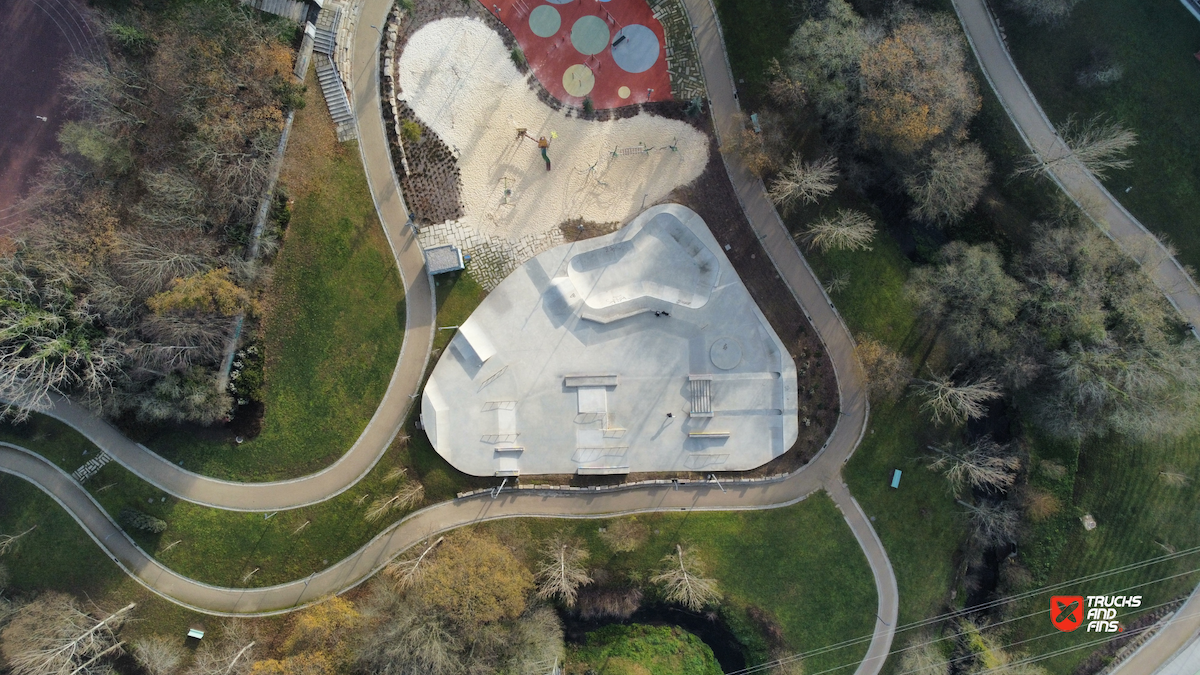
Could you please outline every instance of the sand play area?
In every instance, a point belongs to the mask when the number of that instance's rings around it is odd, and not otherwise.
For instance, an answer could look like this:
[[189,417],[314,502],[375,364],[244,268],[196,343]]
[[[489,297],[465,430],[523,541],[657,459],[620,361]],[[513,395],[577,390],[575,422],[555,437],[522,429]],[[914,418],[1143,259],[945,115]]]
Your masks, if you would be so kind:
[[[464,18],[436,20],[412,34],[398,62],[399,98],[457,154],[465,217],[459,222],[483,234],[513,240],[555,229],[562,222],[577,218],[599,222],[626,221],[676,188],[698,178],[708,160],[708,138],[686,123],[642,113],[627,119],[600,122],[576,118],[568,110],[556,111],[542,102],[515,66],[499,35],[479,20]],[[548,172],[536,139],[548,139],[547,155],[553,167]],[[518,128],[525,128],[530,138],[518,137]]]

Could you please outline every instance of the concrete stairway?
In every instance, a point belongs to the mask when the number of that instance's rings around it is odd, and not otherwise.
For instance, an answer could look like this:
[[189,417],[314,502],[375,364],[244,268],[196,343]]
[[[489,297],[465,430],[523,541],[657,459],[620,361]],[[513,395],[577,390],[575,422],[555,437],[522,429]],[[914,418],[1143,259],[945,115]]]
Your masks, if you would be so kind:
[[691,398],[691,417],[713,417],[710,388],[712,379],[712,375],[689,375],[689,379]]
[[309,4],[302,0],[242,0],[244,4],[248,4],[253,7],[262,11],[287,18],[299,24],[304,23],[308,18]]
[[320,53],[333,56],[335,51],[336,43],[336,37],[341,20],[341,8],[323,8],[318,15],[315,26],[316,30],[314,41],[314,50]]
[[341,78],[333,62],[328,55],[321,54],[316,57],[316,68],[317,78],[332,118],[337,126],[337,132],[339,141],[349,140],[357,137],[354,118]]

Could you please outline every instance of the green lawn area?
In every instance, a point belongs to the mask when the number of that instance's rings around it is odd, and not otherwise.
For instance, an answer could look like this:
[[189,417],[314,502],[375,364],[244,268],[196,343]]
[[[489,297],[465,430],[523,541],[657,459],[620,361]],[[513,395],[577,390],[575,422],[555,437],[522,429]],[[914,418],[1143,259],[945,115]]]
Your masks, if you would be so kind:
[[567,674],[593,672],[608,675],[721,675],[722,671],[710,648],[697,637],[676,627],[637,625],[610,625],[589,634],[585,645],[571,648],[567,658]]
[[[1022,544],[1021,562],[1032,572],[1031,588],[1061,582],[1200,545],[1200,491],[1195,478],[1200,475],[1200,435],[1171,441],[1136,446],[1117,438],[1093,440],[1079,447],[1072,444],[1037,442],[1031,452],[1036,460],[1049,459],[1077,471],[1057,480],[1036,470],[1030,482],[1057,495],[1064,508],[1055,516],[1031,526]],[[1142,607],[1137,610],[1119,610],[1119,619],[1127,625],[1162,603],[1189,593],[1200,580],[1200,554],[1191,554],[1177,559],[1055,591],[1059,594],[1099,595],[1144,584],[1126,592],[1131,595],[1143,595]],[[1015,623],[1011,639],[1024,640],[1045,636],[1027,644],[1027,651],[1037,654],[1067,648],[1100,637],[1086,632],[1060,633],[1050,628],[1044,614]],[[1085,648],[1046,660],[1043,664],[1053,673],[1069,674],[1092,649]],[[1017,616],[1044,609],[1049,594],[1040,595],[1012,609]],[[1099,526],[1087,533],[1078,519],[1087,512],[1093,515]],[[1161,472],[1180,474],[1189,477],[1184,485],[1171,485]]]
[[374,412],[385,391],[399,355],[405,320],[403,287],[393,257],[376,214],[355,143],[338,144],[316,82],[310,77],[306,107],[297,113],[285,157],[281,185],[294,200],[291,221],[274,268],[258,340],[265,353],[265,417],[260,435],[238,446],[222,434],[206,434],[193,429],[161,428],[140,434],[137,440],[190,470],[219,478],[258,481],[302,476],[325,467],[350,448]]
[[798,4],[785,0],[714,0],[725,41],[727,53],[737,82],[736,87],[744,107],[754,108],[764,101],[766,94],[766,82],[765,71],[772,58],[779,58],[802,19]]
[[[1063,27],[1029,26],[1023,19],[1000,8],[1011,51],[1019,69],[1051,120],[1059,125],[1072,113],[1086,118],[1100,113],[1121,121],[1139,134],[1139,144],[1131,151],[1132,169],[1113,172],[1105,185],[1151,231],[1163,233],[1178,247],[1182,263],[1200,268],[1200,134],[1196,133],[1197,112],[1200,108],[1200,63],[1192,56],[1200,47],[1200,22],[1177,0],[1091,0],[1078,4]],[[1090,54],[1097,49],[1107,50],[1124,68],[1124,78],[1107,87],[1081,88],[1075,82],[1076,73],[1089,62]]]
[[[404,441],[398,440],[364,479],[339,496],[312,506],[270,514],[237,512],[210,508],[175,499],[133,475],[115,462],[108,464],[85,485],[114,519],[127,506],[167,521],[169,527],[159,535],[132,530],[131,535],[144,550],[170,568],[193,579],[220,586],[261,587],[302,578],[349,555],[407,512],[398,510],[373,523],[364,518],[373,500],[398,485],[398,480],[387,480],[388,472],[403,467],[414,473]],[[27,547],[34,558],[11,561],[15,581],[23,587],[59,587],[60,579],[72,579],[71,588],[83,588],[109,580],[107,570],[84,565],[67,575],[57,568],[75,564],[82,530],[56,505],[48,509],[38,499],[26,506],[22,497],[37,490],[14,478],[4,479],[23,488],[10,498],[14,512],[47,520],[47,527],[39,526],[35,534],[51,537],[45,542]],[[70,472],[96,453],[95,446],[73,430],[50,418],[35,415],[25,425],[0,425],[0,438],[37,452]],[[243,582],[244,575],[259,570]]]
[[[768,650],[759,629],[748,617],[749,608],[759,608],[777,624],[791,652],[806,651],[866,635],[873,631],[876,596],[873,578],[864,555],[834,503],[822,491],[790,507],[764,511],[665,513],[640,515],[632,519],[643,528],[645,542],[631,552],[614,552],[600,537],[600,528],[611,528],[616,521],[533,519],[501,521],[484,525],[509,545],[522,546],[527,561],[536,560],[541,539],[561,531],[579,537],[592,552],[587,565],[594,571],[598,568],[614,582],[628,580],[643,585],[678,542],[693,548],[707,568],[707,575],[717,580],[724,595],[722,615],[750,650],[749,664],[765,660]],[[805,664],[806,672],[817,672],[861,659],[867,648],[866,641],[810,658]],[[846,611],[846,608],[873,608],[868,611]]]

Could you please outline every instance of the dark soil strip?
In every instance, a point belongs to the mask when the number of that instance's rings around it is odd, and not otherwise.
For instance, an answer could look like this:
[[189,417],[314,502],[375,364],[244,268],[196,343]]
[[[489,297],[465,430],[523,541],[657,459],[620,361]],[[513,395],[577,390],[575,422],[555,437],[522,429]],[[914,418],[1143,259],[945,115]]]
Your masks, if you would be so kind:
[[29,186],[43,158],[57,149],[56,136],[66,114],[60,90],[61,67],[71,54],[70,44],[49,16],[33,3],[25,0],[15,0],[6,4],[0,16],[0,81],[4,93],[0,97],[0,172],[0,234],[13,225],[13,219],[4,217]]

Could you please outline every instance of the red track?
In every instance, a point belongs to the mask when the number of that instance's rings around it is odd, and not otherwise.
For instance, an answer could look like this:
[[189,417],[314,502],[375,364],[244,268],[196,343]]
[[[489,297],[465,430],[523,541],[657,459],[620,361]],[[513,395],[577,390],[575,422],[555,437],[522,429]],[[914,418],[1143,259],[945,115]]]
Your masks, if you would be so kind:
[[[654,16],[645,0],[571,0],[563,4],[549,3],[544,0],[479,0],[512,31],[536,77],[555,98],[570,105],[581,106],[585,98],[590,97],[596,109],[614,108],[650,101],[672,100],[665,56],[666,42],[662,26]],[[649,69],[639,73],[626,72],[615,62],[611,44],[620,29],[636,24],[647,27],[658,41],[658,57]],[[600,17],[607,25],[610,38],[599,53],[589,56],[576,49],[572,42],[572,29],[578,20],[587,16]],[[585,65],[595,77],[595,85],[585,96],[573,96],[567,92],[563,79],[568,68],[577,65]],[[530,26],[530,13],[542,6],[548,6],[558,13],[560,24],[557,31],[548,37],[538,37]],[[622,87],[628,88],[628,98],[620,97]]]

